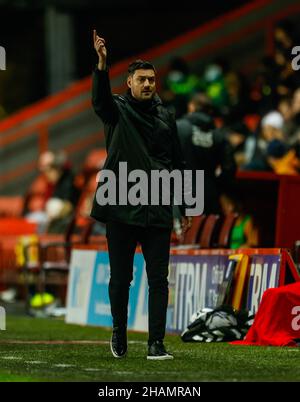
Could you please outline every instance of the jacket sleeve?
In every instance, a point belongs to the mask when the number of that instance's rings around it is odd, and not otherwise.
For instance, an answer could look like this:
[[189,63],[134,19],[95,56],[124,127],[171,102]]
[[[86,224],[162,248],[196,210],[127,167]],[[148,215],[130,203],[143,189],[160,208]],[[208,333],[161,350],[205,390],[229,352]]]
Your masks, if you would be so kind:
[[117,123],[119,114],[117,106],[112,96],[109,78],[108,71],[106,70],[101,71],[96,68],[93,73],[92,84],[92,101],[93,107],[97,115],[100,117],[104,124],[114,125]]

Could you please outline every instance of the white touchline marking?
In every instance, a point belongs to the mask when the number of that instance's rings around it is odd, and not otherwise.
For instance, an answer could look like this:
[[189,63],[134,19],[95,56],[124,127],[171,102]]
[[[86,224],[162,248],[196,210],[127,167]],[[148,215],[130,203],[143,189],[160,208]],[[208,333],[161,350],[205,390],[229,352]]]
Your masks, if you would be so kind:
[[3,359],[8,360],[22,360],[22,358],[21,357],[9,356],[0,357]]
[[7,344],[21,344],[36,345],[34,344],[43,345],[66,345],[70,344],[83,345],[88,345],[109,344],[110,342],[111,341],[106,341],[98,340],[100,341],[79,340],[51,340],[47,341],[43,340],[29,341],[9,340],[5,340],[1,341],[0,339],[0,345]]
[[[110,341],[106,340],[47,340],[37,340],[33,341],[25,340],[26,341],[18,340],[0,340],[0,345],[11,344],[26,344],[31,345],[29,344],[50,345],[54,344],[61,345],[69,344],[84,345],[102,345],[100,344],[106,345],[110,343]],[[129,339],[128,344],[147,344],[147,341],[130,340]]]
[[85,368],[84,371],[91,371],[89,372],[98,371],[106,371],[108,370],[103,370],[95,368]]
[[23,363],[32,364],[44,364],[47,362],[41,361],[26,361]]
[[135,373],[130,371],[114,371],[114,374],[125,375],[129,375],[127,374],[134,375],[135,375]]
[[128,341],[128,344],[147,344],[147,342],[145,341],[136,341],[130,340],[132,341]]
[[77,367],[75,365],[71,364],[55,364],[52,366],[64,368],[71,367]]

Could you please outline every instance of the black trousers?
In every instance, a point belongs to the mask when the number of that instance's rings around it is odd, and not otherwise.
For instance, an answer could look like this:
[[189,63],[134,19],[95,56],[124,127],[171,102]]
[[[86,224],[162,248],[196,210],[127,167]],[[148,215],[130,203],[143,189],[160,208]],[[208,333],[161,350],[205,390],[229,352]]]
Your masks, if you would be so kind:
[[149,307],[148,316],[149,334],[148,343],[150,344],[156,340],[163,340],[165,334],[166,318],[166,314],[168,302],[168,270],[170,246],[171,229],[165,228],[147,227],[145,228],[137,226],[113,222],[107,222],[106,235],[108,243],[108,249],[111,269],[110,273],[109,294],[114,327],[125,328],[127,324],[128,304],[130,284],[133,278],[133,262],[136,246],[140,243],[146,264],[146,269],[149,288]]

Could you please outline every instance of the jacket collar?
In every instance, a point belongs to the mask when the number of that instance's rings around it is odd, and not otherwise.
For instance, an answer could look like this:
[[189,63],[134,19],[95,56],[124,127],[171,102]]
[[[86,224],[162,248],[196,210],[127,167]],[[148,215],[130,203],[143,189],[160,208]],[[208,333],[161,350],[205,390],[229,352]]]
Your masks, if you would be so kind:
[[162,102],[159,96],[155,93],[154,97],[150,100],[143,101],[139,101],[133,97],[129,89],[128,89],[126,94],[125,97],[132,107],[133,107],[137,110],[144,112],[150,112],[154,110],[158,106],[162,104]]

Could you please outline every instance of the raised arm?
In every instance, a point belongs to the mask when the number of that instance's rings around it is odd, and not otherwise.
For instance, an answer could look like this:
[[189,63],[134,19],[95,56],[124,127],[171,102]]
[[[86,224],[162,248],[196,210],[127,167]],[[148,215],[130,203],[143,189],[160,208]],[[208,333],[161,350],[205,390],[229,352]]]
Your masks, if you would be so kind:
[[97,34],[96,30],[94,28],[93,33],[93,35],[94,47],[98,56],[99,60],[98,61],[98,68],[100,71],[106,69],[107,51],[104,38],[99,37]]
[[118,109],[112,96],[108,72],[107,69],[107,51],[104,38],[98,37],[96,30],[93,30],[93,41],[95,50],[98,56],[98,62],[97,67],[93,73],[92,96],[92,102],[94,109],[98,116],[102,119],[103,123],[113,125],[117,123],[118,117]]

